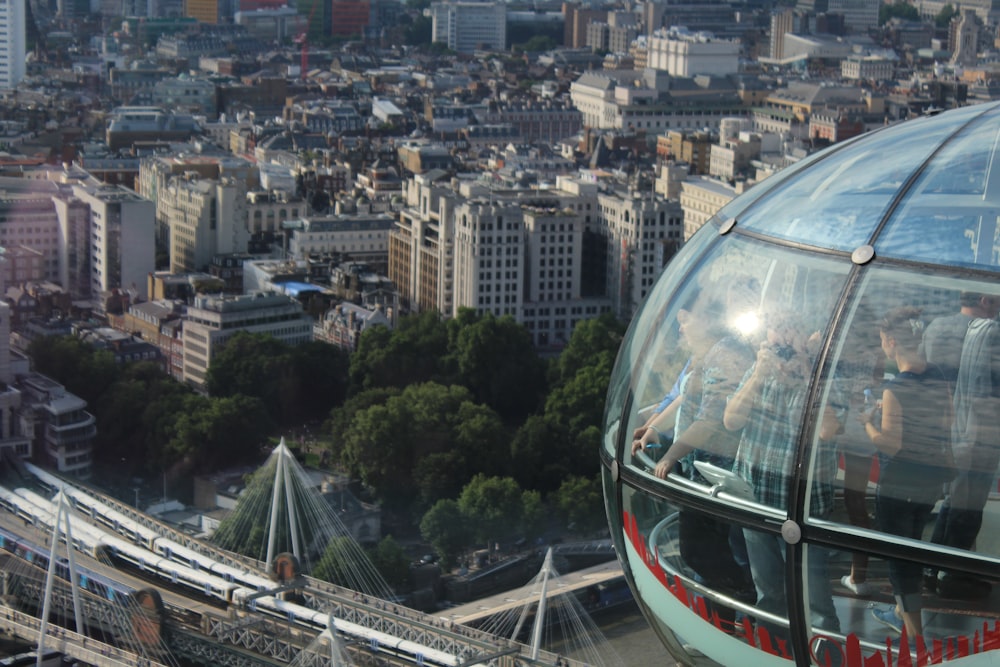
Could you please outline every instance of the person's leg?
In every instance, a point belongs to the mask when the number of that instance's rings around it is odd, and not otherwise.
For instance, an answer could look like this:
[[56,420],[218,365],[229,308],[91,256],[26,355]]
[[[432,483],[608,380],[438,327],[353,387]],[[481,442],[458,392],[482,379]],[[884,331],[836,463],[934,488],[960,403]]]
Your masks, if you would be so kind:
[[824,630],[834,632],[840,632],[840,625],[833,599],[833,595],[830,577],[829,564],[831,557],[831,552],[827,549],[811,546],[806,549],[807,566],[808,604],[810,611],[810,621],[813,627]]
[[[867,491],[872,462],[872,456],[861,456],[844,451],[844,476],[843,487],[845,508],[851,524],[863,528],[871,528],[871,522],[867,507]],[[867,581],[868,555],[862,552],[853,552],[852,557],[850,580],[853,584],[861,584]]]
[[[743,529],[752,579],[757,592],[757,609],[783,619],[787,619],[788,614],[784,582],[785,576],[784,543],[780,536],[749,529]],[[757,626],[758,636],[764,649],[769,650],[764,642],[769,641],[772,645],[768,648],[777,654],[792,659],[792,652],[787,624],[781,624],[768,619],[758,619]]]
[[[698,575],[702,583],[710,589],[736,599],[745,592],[739,575],[742,569],[733,557],[729,542],[730,524],[694,510],[686,509],[681,512],[679,519],[679,534],[681,555],[686,564]],[[718,603],[709,605],[717,613],[725,631],[735,626],[735,609]]]
[[[895,563],[894,591],[899,615],[903,620],[909,637],[916,637],[923,634],[921,613],[922,607],[921,584],[923,569],[922,564],[898,559]],[[896,509],[899,528],[908,532],[907,536],[917,540],[921,539],[932,509],[933,505],[926,502],[913,501],[909,502],[899,501]]]

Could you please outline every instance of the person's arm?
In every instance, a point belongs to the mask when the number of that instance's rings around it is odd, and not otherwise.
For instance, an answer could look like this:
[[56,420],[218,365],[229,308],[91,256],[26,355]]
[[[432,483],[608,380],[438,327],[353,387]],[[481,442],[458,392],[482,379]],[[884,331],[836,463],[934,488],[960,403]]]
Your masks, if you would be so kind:
[[719,425],[705,420],[695,422],[678,437],[660,460],[654,472],[657,477],[665,480],[669,473],[680,460],[691,452],[698,449],[732,455],[731,451],[721,451],[713,444],[718,441]]
[[647,447],[651,444],[659,441],[660,435],[664,432],[669,432],[673,427],[677,411],[684,400],[678,395],[663,411],[654,415],[642,426],[636,429],[631,449],[632,454]]
[[743,429],[748,420],[755,401],[761,390],[761,385],[764,380],[763,365],[756,362],[747,377],[728,401],[724,410],[723,423],[726,429],[731,431]]
[[872,411],[861,413],[860,418],[867,434],[873,445],[881,452],[890,456],[896,455],[902,448],[902,409],[898,400],[890,389],[885,389],[882,398],[882,415],[881,428],[875,426],[872,420]]
[[841,420],[837,416],[836,411],[828,404],[824,409],[820,423],[819,436],[820,440],[827,441],[831,441],[841,432],[842,424]]

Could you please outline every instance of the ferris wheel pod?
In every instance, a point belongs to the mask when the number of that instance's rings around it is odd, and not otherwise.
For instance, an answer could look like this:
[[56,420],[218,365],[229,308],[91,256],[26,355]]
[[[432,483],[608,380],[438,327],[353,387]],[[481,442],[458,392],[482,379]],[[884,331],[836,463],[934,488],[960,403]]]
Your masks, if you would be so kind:
[[136,603],[131,614],[131,625],[134,637],[141,643],[148,646],[158,646],[161,642],[161,634],[165,613],[165,609],[159,592],[152,588],[144,588],[134,593],[133,597]]
[[279,582],[290,582],[295,580],[300,577],[301,571],[299,562],[295,555],[289,552],[284,552],[276,555],[269,567],[269,572],[273,578]]

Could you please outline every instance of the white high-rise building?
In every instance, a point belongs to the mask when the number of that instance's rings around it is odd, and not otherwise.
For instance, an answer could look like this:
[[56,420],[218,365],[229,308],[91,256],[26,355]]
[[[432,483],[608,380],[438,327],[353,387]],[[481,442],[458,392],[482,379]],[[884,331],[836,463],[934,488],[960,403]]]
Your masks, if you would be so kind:
[[740,44],[737,40],[718,39],[706,32],[693,33],[682,27],[656,30],[647,38],[648,58],[648,66],[653,69],[666,71],[673,77],[692,77],[698,75],[724,76],[739,72]]
[[86,184],[74,186],[74,195],[90,207],[89,265],[91,295],[98,296],[116,287],[128,291],[135,297],[146,298],[146,278],[155,268],[155,203],[122,186]]
[[432,41],[447,44],[448,48],[459,53],[471,53],[478,49],[504,50],[506,46],[506,3],[446,0],[431,5],[432,25]]
[[13,89],[26,76],[26,4],[28,0],[0,0],[0,89]]

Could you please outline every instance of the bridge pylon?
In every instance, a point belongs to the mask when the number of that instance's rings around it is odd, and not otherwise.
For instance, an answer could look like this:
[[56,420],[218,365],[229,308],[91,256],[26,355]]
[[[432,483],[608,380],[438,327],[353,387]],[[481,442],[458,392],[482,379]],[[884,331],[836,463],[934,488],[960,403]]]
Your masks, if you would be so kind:
[[[49,561],[46,578],[41,621],[39,628],[39,635],[37,653],[39,666],[45,651],[45,641],[48,629],[48,620],[51,609],[51,603],[52,591],[56,574],[57,554],[61,535],[65,535],[66,557],[68,562],[76,628],[77,633],[86,634],[82,619],[81,606],[79,595],[78,577],[75,562],[69,504],[61,488],[54,500],[57,508],[56,518],[53,525],[49,555]],[[65,524],[65,531],[61,528]]]
[[294,489],[291,478],[293,467],[288,460],[294,457],[282,437],[278,446],[275,450],[276,462],[271,509],[269,515],[268,542],[266,560],[269,568],[274,561],[276,554],[277,547],[276,543],[277,539],[278,517],[281,494],[284,493],[290,539],[292,543],[292,554],[301,564],[303,556],[299,542],[298,517],[297,506],[294,496]]

